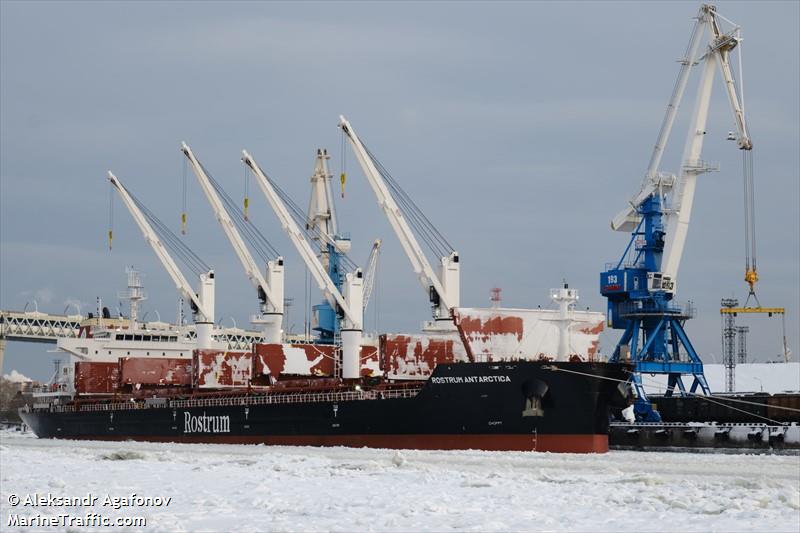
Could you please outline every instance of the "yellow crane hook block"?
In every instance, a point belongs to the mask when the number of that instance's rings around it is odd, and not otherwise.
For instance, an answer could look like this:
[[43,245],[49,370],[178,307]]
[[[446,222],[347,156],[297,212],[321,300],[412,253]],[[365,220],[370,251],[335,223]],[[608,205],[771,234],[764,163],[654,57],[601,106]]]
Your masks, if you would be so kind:
[[752,293],[754,291],[754,285],[759,279],[756,269],[746,269],[744,280],[749,284]]

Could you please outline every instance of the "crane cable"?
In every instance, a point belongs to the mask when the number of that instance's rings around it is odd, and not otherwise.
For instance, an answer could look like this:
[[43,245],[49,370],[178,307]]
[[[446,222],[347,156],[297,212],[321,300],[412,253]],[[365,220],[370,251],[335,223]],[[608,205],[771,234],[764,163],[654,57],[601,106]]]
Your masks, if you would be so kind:
[[182,202],[181,225],[181,234],[186,236],[187,216],[187,160],[184,158],[182,158],[183,162],[182,169],[182,180],[181,184],[182,190]]
[[340,162],[341,170],[340,174],[341,196],[343,199],[345,196],[346,170],[346,148],[345,133],[343,129],[341,129],[341,144],[340,148],[341,152],[340,157]]
[[[309,219],[307,213],[300,208],[284,190],[280,188],[274,180],[262,170],[265,178],[268,181],[294,221],[307,240],[315,240],[319,242],[323,251],[322,246],[326,244],[336,246],[335,240],[325,232],[321,231],[317,226],[312,227]],[[339,252],[342,263],[347,269],[353,271],[358,268],[355,262],[345,253]]]
[[756,252],[754,178],[752,144],[749,140],[745,123],[745,108],[742,42],[740,30],[738,27],[735,34],[738,62],[738,94],[740,103],[741,123],[740,135],[744,135],[747,145],[739,144],[742,151],[744,211],[745,235],[745,274],[744,279],[749,286],[749,292],[745,304],[745,308],[749,303],[751,296],[759,309],[761,305],[755,292],[755,285],[758,280]]
[[743,150],[743,177],[744,199],[745,239],[745,257],[746,267],[744,280],[749,284],[749,291],[745,306],[746,308],[752,296],[757,306],[762,307],[755,292],[755,285],[758,280],[756,250],[755,217],[754,184],[753,157],[751,150]]
[[132,201],[145,217],[163,245],[183,262],[185,266],[198,275],[208,272],[212,269],[174,233],[151,211],[131,192],[127,191]]
[[[717,404],[736,411],[740,411],[758,418],[761,418],[780,426],[787,426],[790,424],[759,415],[758,414],[734,407],[726,403],[719,401],[712,400],[711,398],[717,398],[726,402],[762,407],[766,404],[727,397],[717,396],[712,396],[686,391],[681,391],[684,395],[698,398],[711,403]],[[599,376],[595,374],[562,368],[555,365],[546,365],[541,368],[546,370],[570,373],[597,379],[611,381],[621,383],[628,383],[631,381],[605,376]],[[794,412],[800,412],[800,409],[785,406],[769,405],[772,409]],[[667,388],[658,384],[651,384],[649,385],[666,392]]]
[[[260,232],[247,215],[227,193],[202,163],[198,163],[206,175],[210,184],[217,194],[225,206],[225,210],[234,225],[240,234],[255,250],[265,263],[280,256],[279,252],[264,235]],[[245,208],[247,208],[249,202],[245,202]]]
[[428,218],[372,152],[362,141],[365,150],[389,188],[390,193],[411,227],[415,230],[417,234],[434,254],[441,257],[446,256],[455,251],[440,231],[432,224]]
[[110,252],[112,249],[113,236],[114,218],[114,188],[113,184],[109,180],[109,218],[108,241],[108,248]]
[[250,174],[248,171],[246,166],[243,166],[244,174],[244,185],[243,214],[245,222],[249,222],[249,178]]

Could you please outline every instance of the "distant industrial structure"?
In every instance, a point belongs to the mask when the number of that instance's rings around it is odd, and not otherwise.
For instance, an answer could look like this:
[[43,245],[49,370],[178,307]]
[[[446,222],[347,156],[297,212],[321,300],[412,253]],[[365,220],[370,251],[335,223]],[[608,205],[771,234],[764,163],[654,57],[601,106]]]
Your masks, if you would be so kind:
[[722,332],[722,345],[723,361],[726,371],[726,383],[725,392],[734,392],[736,388],[735,370],[737,364],[743,364],[748,362],[747,342],[746,337],[750,330],[749,326],[736,326],[736,320],[737,314],[765,314],[769,317],[780,314],[782,321],[782,335],[783,357],[786,363],[789,359],[789,353],[785,330],[785,309],[781,307],[772,308],[758,307],[739,307],[739,300],[735,298],[723,298],[721,302]]

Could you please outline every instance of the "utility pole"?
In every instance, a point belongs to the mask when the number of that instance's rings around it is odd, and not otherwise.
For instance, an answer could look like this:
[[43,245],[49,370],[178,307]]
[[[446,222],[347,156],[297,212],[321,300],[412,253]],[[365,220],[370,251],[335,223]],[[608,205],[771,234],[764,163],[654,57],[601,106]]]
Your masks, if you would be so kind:
[[[732,313],[723,313],[722,347],[723,355],[723,363],[725,367],[726,388],[725,392],[734,392],[735,388],[736,345],[736,336],[737,330],[735,322],[736,314]],[[739,304],[738,299],[732,298],[723,298],[721,301],[722,308],[735,308]]]

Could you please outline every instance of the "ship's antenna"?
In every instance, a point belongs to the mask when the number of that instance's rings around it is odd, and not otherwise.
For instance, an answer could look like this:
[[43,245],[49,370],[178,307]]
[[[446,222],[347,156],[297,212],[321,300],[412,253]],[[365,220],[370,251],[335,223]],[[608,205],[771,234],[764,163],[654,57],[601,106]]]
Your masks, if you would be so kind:
[[500,302],[503,300],[501,295],[502,289],[498,287],[494,287],[490,290],[491,294],[490,300],[492,308],[496,308],[500,307]]
[[126,267],[126,272],[128,276],[128,280],[127,291],[123,291],[118,294],[120,298],[129,300],[130,304],[130,329],[135,331],[138,327],[138,303],[147,298],[144,291],[139,272],[132,267]]

